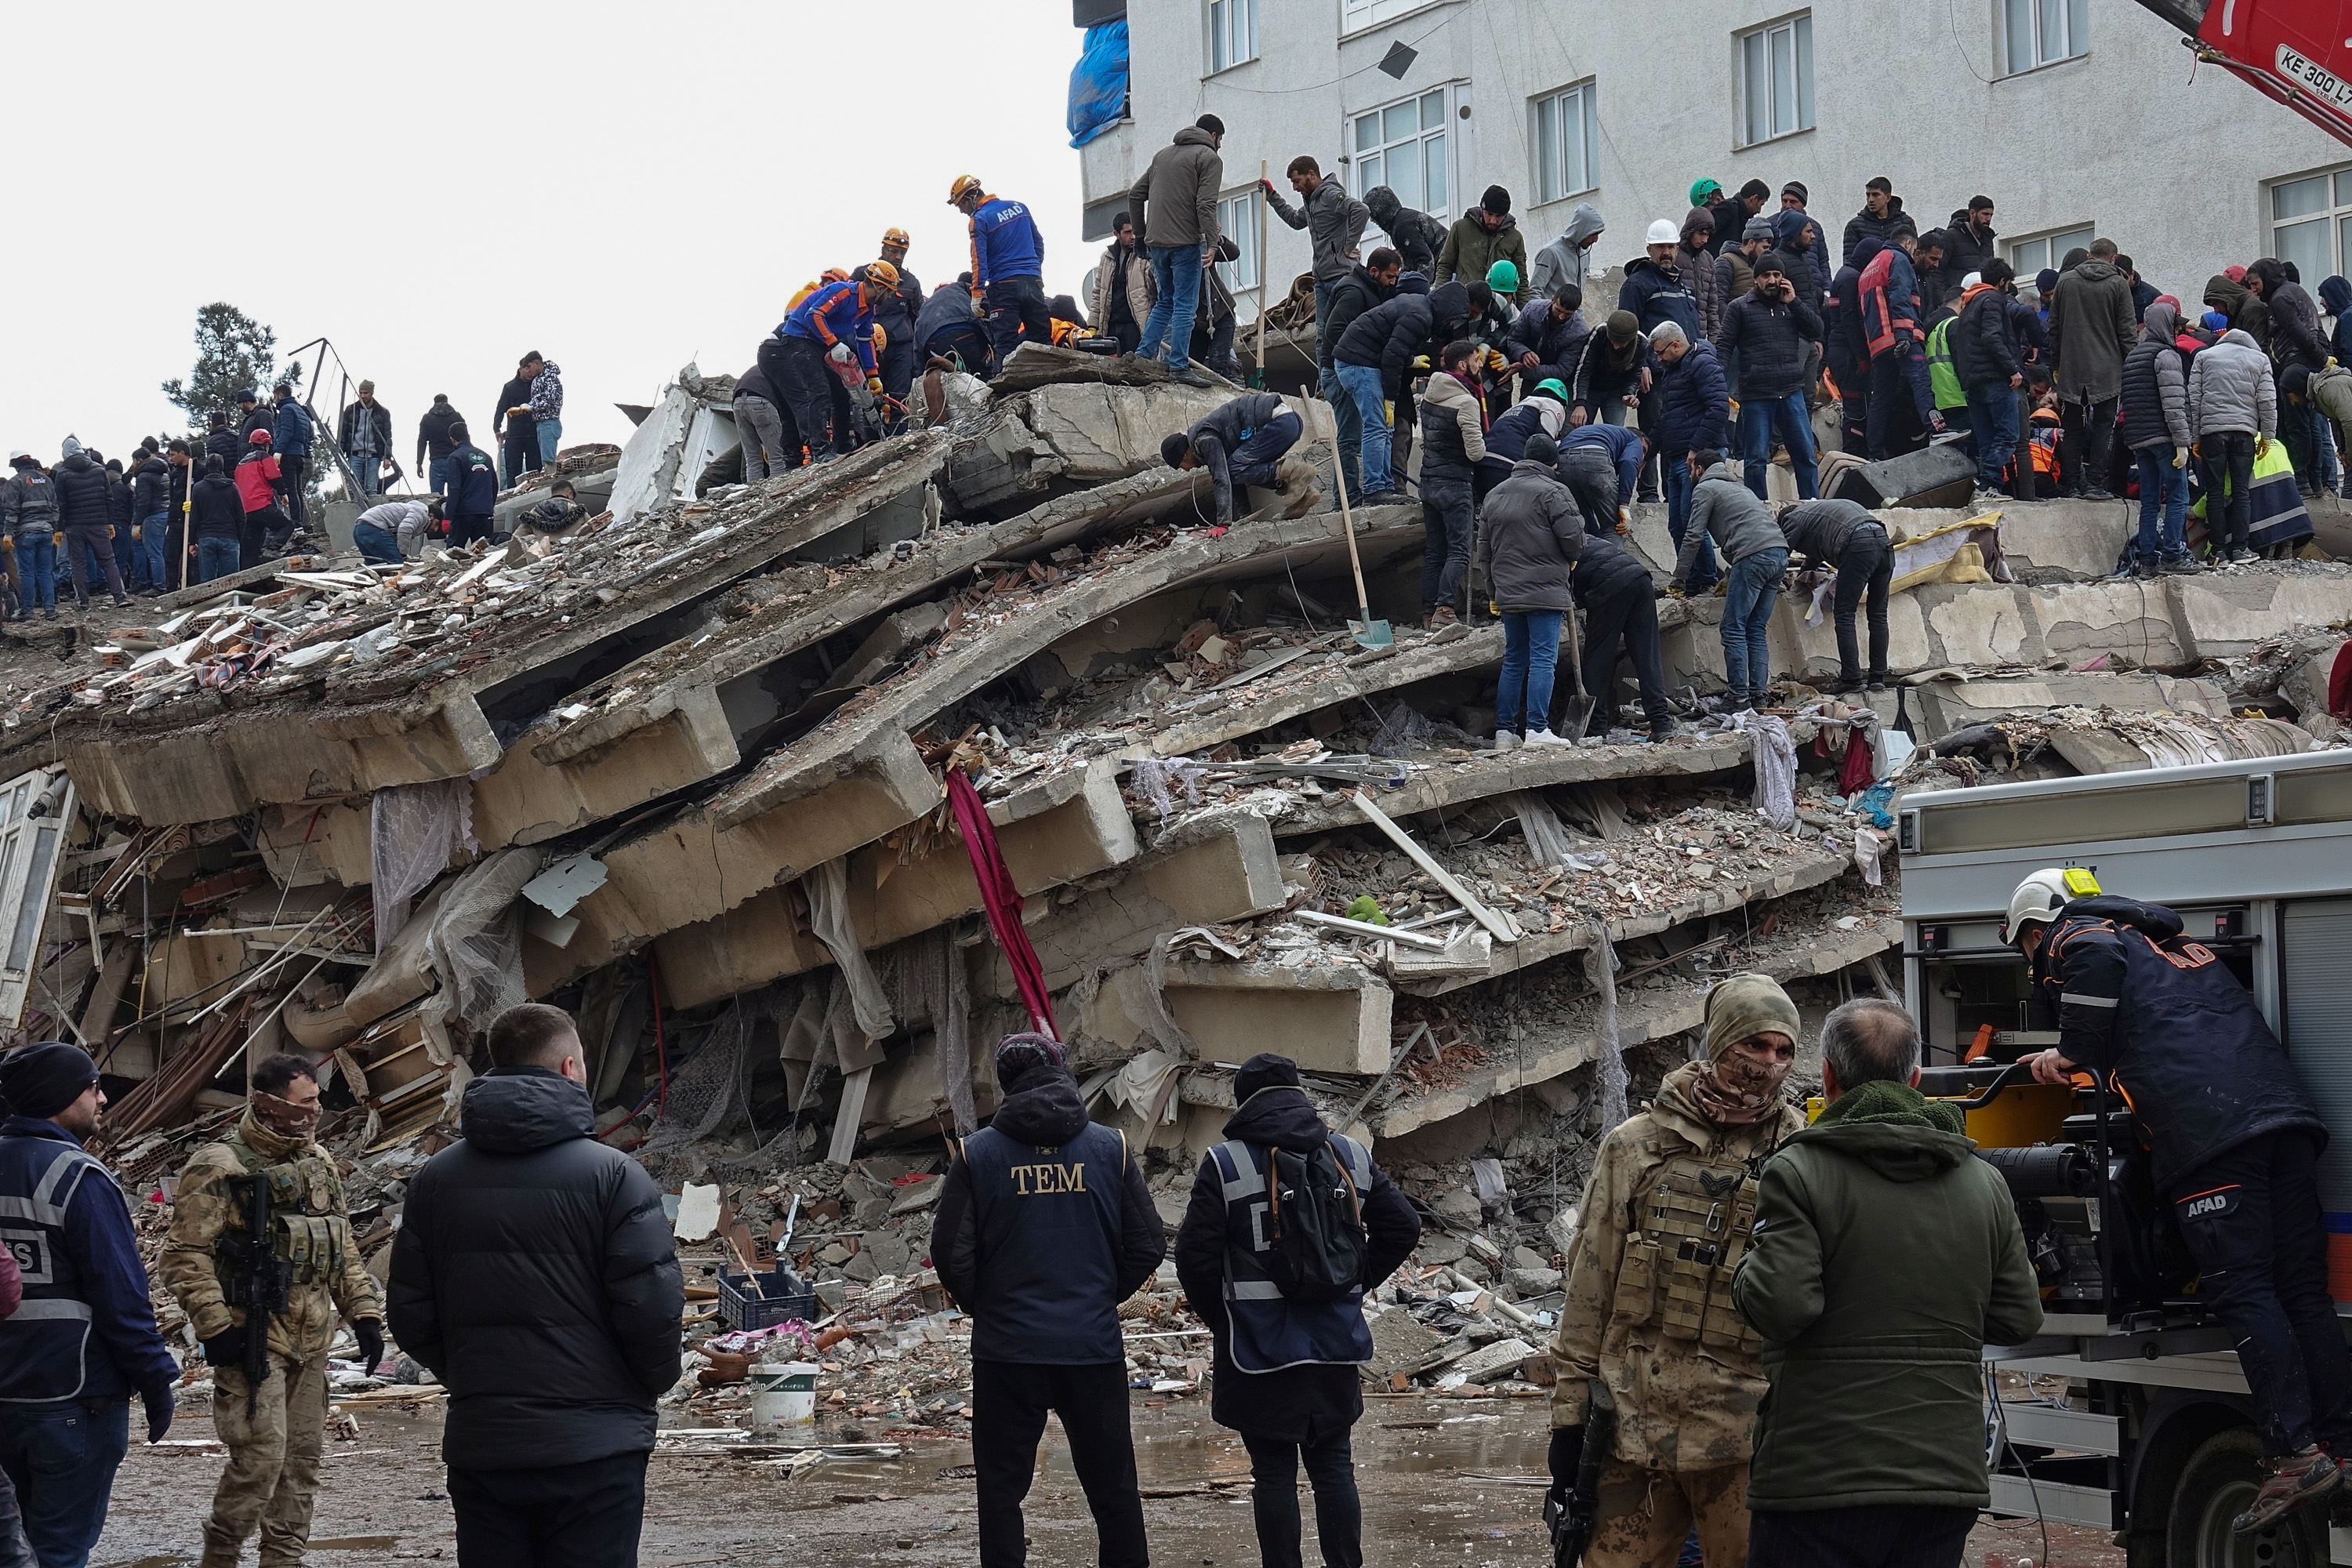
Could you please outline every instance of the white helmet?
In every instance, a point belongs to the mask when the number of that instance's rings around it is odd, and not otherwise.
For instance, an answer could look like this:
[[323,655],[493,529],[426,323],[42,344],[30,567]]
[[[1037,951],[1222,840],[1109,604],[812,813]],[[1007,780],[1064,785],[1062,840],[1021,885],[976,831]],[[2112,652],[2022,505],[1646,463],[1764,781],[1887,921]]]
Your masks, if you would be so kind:
[[1662,218],[1653,222],[1647,231],[1646,245],[1678,244],[1681,237],[1680,231],[1671,219]]
[[2093,873],[2085,868],[2044,868],[2027,876],[2013,891],[2002,933],[2004,942],[2014,947],[2021,946],[2023,929],[2030,922],[2055,922],[2065,905],[2074,898],[2098,895],[2100,889]]

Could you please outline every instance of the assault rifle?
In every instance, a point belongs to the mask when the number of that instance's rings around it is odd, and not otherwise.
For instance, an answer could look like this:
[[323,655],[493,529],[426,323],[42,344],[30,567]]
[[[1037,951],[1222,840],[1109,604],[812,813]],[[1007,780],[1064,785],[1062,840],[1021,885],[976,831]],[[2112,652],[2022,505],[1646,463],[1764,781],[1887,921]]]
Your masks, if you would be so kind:
[[268,1335],[271,1316],[288,1310],[291,1267],[277,1258],[273,1243],[270,1185],[266,1176],[257,1173],[229,1180],[229,1188],[239,1196],[247,1226],[242,1236],[226,1230],[218,1242],[224,1301],[247,1310],[243,1367],[248,1385],[247,1415],[250,1418],[257,1411],[258,1385],[268,1374]]
[[1555,1568],[1576,1568],[1592,1538],[1598,1525],[1598,1485],[1600,1474],[1612,1450],[1617,1419],[1612,1391],[1601,1378],[1589,1380],[1589,1405],[1575,1484],[1564,1497],[1547,1496],[1543,1517],[1551,1538]]

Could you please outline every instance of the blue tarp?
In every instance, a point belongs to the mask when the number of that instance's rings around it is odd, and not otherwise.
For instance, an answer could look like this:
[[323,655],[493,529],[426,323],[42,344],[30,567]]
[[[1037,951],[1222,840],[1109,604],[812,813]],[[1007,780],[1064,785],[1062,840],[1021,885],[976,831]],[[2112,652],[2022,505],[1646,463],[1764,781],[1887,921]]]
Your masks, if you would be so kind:
[[1128,21],[1122,18],[1093,25],[1087,30],[1081,54],[1070,78],[1067,121],[1073,149],[1084,146],[1123,119],[1129,94],[1129,58]]

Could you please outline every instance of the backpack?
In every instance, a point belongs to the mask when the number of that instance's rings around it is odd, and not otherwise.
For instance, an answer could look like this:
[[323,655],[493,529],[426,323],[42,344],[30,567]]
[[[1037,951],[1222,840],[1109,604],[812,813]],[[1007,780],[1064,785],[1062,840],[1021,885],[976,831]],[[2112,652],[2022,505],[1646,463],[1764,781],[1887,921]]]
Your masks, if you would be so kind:
[[1276,1148],[1268,1149],[1266,1234],[1270,1244],[1263,1260],[1267,1273],[1285,1300],[1308,1304],[1336,1300],[1360,1285],[1367,1247],[1360,1193],[1328,1142],[1307,1153]]

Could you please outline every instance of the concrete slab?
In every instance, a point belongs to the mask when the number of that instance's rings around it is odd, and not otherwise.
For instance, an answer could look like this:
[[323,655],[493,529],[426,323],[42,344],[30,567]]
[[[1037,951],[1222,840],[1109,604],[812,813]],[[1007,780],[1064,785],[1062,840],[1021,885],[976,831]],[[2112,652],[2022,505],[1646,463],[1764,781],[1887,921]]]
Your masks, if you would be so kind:
[[1177,1024],[1197,1043],[1202,1061],[1239,1062],[1276,1043],[1305,1070],[1377,1076],[1389,1066],[1392,994],[1385,983],[1360,969],[1339,966],[1296,970],[1276,965],[1175,965],[1166,988],[1167,1004]]
[[1052,487],[1081,489],[1163,466],[1158,446],[1168,431],[1184,429],[1236,395],[1232,388],[1198,389],[1162,383],[1143,387],[1081,383],[1051,384],[997,400],[986,425],[958,440],[944,470],[943,487],[959,515],[984,515],[1030,504],[1036,492]]
[[2226,694],[2218,684],[2201,679],[2174,678],[2150,671],[2110,674],[2051,672],[2030,678],[1922,682],[1912,689],[1924,742],[1938,740],[1955,731],[2009,714],[2027,714],[2057,707],[2197,712],[2221,719],[2231,712]]
[[2336,563],[2292,562],[2254,563],[2221,571],[2166,579],[2178,608],[2184,657],[2190,659],[2222,659],[2244,657],[2257,644],[2303,626],[2330,625],[2352,618],[2352,567]]

